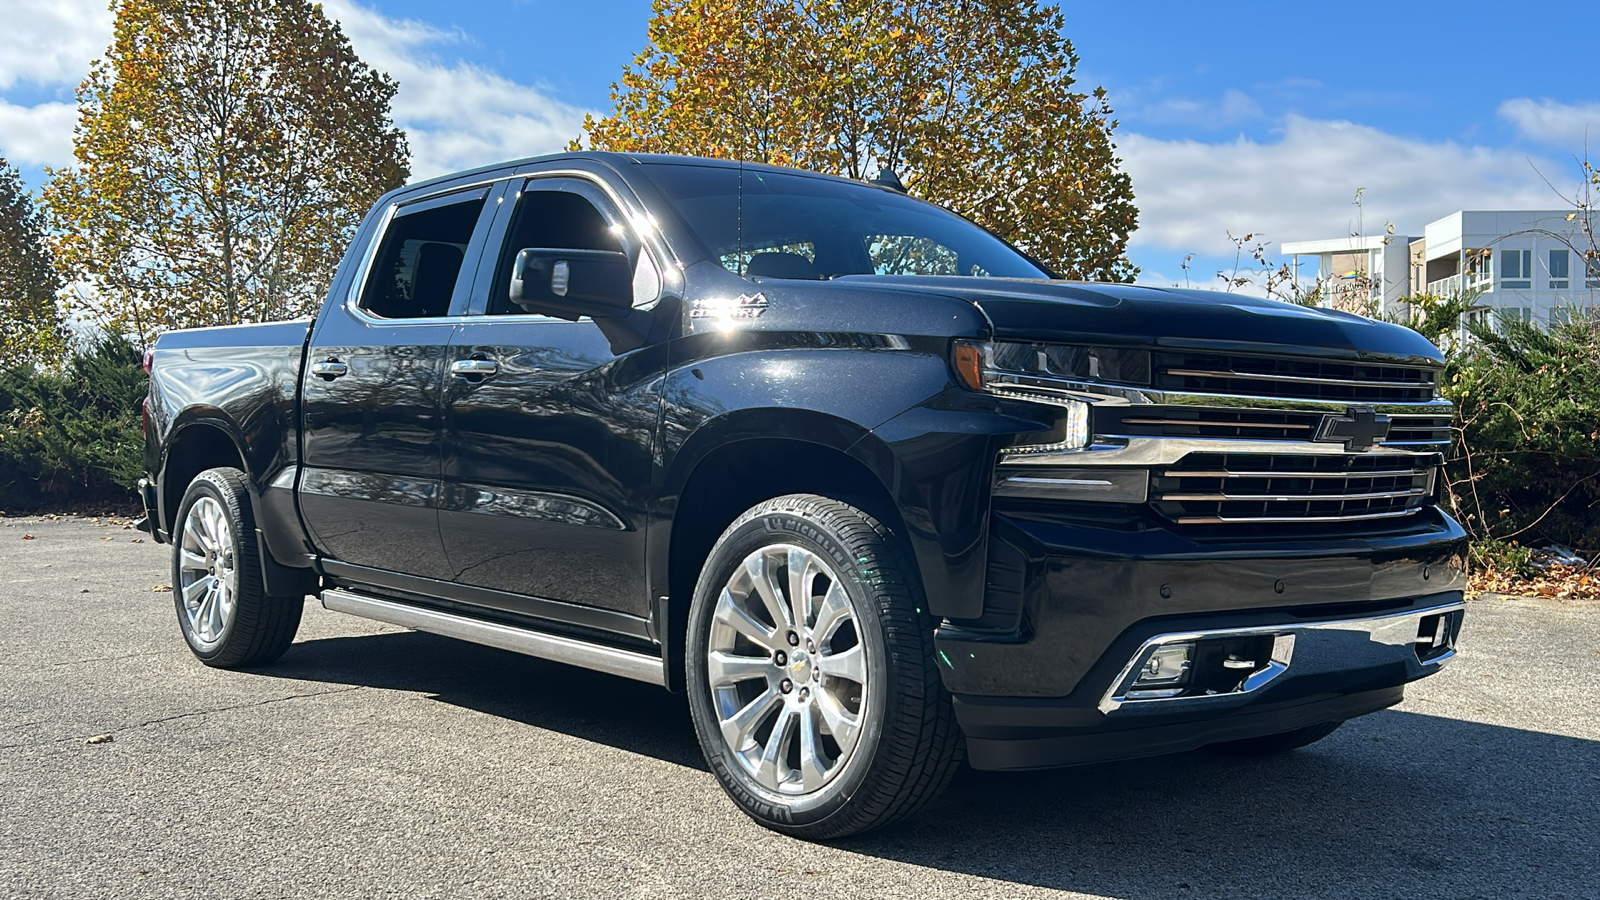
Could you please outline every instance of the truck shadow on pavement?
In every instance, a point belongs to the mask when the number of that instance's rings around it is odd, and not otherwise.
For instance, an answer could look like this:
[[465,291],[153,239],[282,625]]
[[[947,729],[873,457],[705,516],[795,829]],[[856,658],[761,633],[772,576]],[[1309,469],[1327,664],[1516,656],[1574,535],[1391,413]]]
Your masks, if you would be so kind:
[[[1204,752],[1051,771],[1016,773],[962,772],[943,797],[904,824],[818,850],[821,869],[839,852],[1033,886],[1149,900],[1190,896],[1361,897],[1469,896],[1600,897],[1600,742],[1390,710],[1357,720],[1311,748],[1268,759],[1233,759]],[[271,675],[430,693],[439,701],[705,771],[682,699],[646,685],[419,633],[392,633],[298,643]]]

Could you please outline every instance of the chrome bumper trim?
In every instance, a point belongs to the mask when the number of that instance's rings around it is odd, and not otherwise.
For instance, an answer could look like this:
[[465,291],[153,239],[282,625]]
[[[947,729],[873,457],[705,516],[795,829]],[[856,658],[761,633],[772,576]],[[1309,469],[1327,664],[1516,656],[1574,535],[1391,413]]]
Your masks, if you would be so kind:
[[[1455,655],[1454,643],[1461,616],[1453,617],[1454,628],[1442,627],[1429,637],[1419,638],[1420,623],[1427,617],[1464,613],[1465,604],[1456,602],[1435,607],[1376,617],[1160,634],[1145,641],[1115,678],[1098,705],[1102,714],[1126,714],[1152,707],[1168,712],[1231,704],[1278,681],[1303,676],[1359,670],[1400,663],[1416,667],[1416,677],[1432,673]],[[1224,694],[1193,696],[1154,696],[1168,691],[1135,691],[1136,672],[1143,667],[1151,652],[1162,645],[1222,638],[1246,638],[1274,636],[1272,657],[1251,672],[1238,690]],[[1424,656],[1417,648],[1428,641],[1430,651]]]

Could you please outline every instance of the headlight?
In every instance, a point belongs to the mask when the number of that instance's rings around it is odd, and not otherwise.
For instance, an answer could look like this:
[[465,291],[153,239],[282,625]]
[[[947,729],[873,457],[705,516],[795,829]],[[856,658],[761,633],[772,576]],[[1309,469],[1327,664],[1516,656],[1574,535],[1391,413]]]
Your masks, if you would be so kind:
[[952,348],[952,364],[959,383],[972,390],[1052,406],[1062,410],[1056,431],[1041,440],[1005,449],[1008,455],[1082,449],[1090,444],[1090,402],[1078,397],[1101,392],[1100,386],[1144,386],[1150,384],[1151,358],[1148,350],[1018,342],[984,342],[957,340]]

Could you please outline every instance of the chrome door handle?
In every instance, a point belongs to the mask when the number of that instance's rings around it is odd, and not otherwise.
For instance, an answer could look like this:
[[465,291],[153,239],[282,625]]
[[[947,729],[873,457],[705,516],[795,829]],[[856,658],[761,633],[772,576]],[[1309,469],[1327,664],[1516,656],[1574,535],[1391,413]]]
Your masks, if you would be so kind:
[[459,359],[451,362],[450,371],[453,376],[460,377],[485,377],[495,374],[499,369],[498,363],[492,360],[480,359]]
[[335,359],[313,362],[310,368],[312,374],[330,381],[335,378],[345,375],[348,371],[348,365]]

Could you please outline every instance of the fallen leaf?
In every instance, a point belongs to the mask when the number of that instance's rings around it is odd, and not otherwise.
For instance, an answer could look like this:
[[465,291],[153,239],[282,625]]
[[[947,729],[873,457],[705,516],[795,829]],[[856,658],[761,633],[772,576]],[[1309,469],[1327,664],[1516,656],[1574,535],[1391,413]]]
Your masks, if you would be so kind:
[[135,538],[130,540],[131,543],[144,543],[144,539],[140,538]]
[[84,743],[87,745],[93,745],[113,742],[114,738],[112,734],[107,733],[94,736],[85,739]]
[[34,536],[31,534],[25,534],[21,536],[21,540],[33,540]]
[[163,584],[159,584],[152,587],[152,592],[172,592],[173,588],[169,585]]

